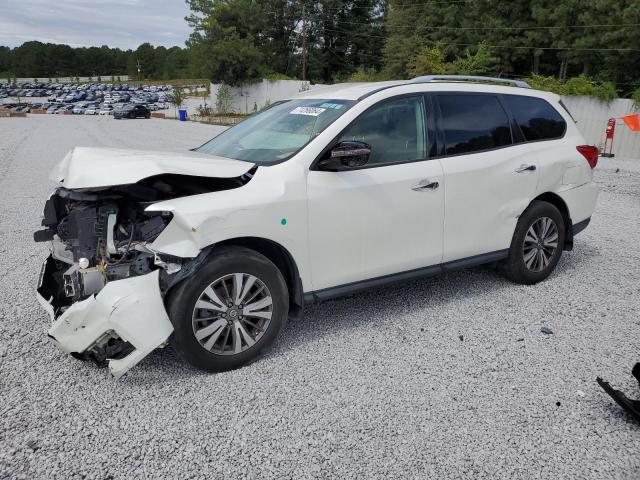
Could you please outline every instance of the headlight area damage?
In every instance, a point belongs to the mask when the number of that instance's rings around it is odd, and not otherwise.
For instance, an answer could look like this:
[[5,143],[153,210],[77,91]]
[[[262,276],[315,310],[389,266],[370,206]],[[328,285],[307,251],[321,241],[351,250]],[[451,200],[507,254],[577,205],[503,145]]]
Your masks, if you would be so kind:
[[190,274],[204,260],[204,251],[197,258],[185,259],[171,256],[152,250],[149,246],[173,218],[169,212],[146,212],[145,208],[157,201],[238,187],[249,181],[252,172],[236,178],[213,178],[166,174],[145,179],[134,184],[110,187],[74,189],[58,188],[46,202],[42,224],[45,228],[34,233],[35,242],[51,241],[51,253],[42,267],[37,290],[38,299],[53,320],[49,334],[63,350],[80,359],[90,359],[102,366],[108,365],[112,374],[118,378],[135,365],[154,349],[165,345],[173,329],[165,309],[163,297],[172,286]]

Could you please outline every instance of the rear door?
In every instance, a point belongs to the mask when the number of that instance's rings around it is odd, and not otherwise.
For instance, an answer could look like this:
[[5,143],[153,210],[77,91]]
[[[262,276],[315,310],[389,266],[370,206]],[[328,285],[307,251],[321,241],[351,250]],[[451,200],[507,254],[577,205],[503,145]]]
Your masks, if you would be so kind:
[[503,250],[509,248],[517,220],[534,196],[538,179],[538,161],[530,146],[519,142],[522,134],[514,123],[500,95],[494,94],[454,92],[443,92],[432,95],[437,107],[440,156],[445,180],[445,211],[443,261],[445,262]]

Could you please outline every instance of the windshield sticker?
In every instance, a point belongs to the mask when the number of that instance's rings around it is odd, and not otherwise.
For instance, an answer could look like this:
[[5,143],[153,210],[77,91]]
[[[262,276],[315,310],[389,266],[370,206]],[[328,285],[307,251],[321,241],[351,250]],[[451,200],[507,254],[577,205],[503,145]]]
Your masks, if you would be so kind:
[[336,110],[343,108],[343,104],[328,103],[325,103],[320,106],[323,108],[337,109]]
[[296,107],[295,109],[290,112],[290,114],[301,115],[314,116],[318,116],[326,110],[326,108],[312,107]]

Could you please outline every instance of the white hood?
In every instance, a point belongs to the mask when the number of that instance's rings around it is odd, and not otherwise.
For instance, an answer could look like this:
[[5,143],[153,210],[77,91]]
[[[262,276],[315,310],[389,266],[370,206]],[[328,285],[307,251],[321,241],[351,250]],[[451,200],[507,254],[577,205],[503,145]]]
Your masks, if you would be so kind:
[[52,172],[51,179],[62,184],[66,188],[73,189],[102,187],[131,184],[152,176],[169,173],[174,174],[226,178],[238,177],[249,171],[253,167],[251,163],[189,151],[176,152],[77,147],[68,153]]

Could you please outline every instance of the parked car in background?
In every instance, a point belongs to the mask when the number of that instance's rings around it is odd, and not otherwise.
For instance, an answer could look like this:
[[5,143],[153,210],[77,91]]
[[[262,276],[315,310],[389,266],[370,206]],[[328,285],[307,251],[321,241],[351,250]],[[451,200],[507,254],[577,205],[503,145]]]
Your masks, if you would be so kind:
[[98,112],[99,115],[112,115],[113,113],[113,106],[107,104],[103,104]]
[[54,113],[59,114],[66,114],[67,112],[71,112],[71,114],[74,107],[73,105],[63,105]]
[[129,119],[138,118],[150,118],[150,110],[146,106],[142,105],[128,104],[114,110],[114,119],[131,118]]
[[84,115],[96,115],[98,112],[99,111],[99,107],[95,105],[91,105],[87,107],[84,112]]

